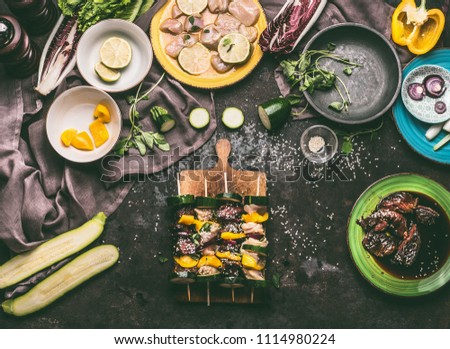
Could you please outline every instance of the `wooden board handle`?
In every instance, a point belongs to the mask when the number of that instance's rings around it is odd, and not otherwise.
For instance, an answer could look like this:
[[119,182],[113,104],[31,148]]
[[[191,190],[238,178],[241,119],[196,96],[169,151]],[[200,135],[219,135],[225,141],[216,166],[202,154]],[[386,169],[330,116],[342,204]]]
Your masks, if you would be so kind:
[[224,171],[229,168],[228,159],[231,152],[231,146],[230,142],[226,139],[220,139],[216,144],[216,151],[218,158],[218,162],[217,167],[222,170]]

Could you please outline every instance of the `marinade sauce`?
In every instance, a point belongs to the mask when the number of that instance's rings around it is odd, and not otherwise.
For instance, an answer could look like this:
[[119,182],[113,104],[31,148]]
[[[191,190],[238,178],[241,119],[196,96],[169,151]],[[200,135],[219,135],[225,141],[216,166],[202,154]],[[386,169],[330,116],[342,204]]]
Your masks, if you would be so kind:
[[[450,243],[450,220],[442,207],[435,202],[432,198],[420,193],[410,192],[414,196],[419,198],[419,204],[425,206],[429,207],[439,213],[439,218],[437,218],[434,225],[426,226],[419,223],[414,219],[412,220],[417,224],[421,240],[421,246],[417,258],[410,267],[394,264],[390,261],[395,254],[382,258],[375,258],[375,260],[381,267],[384,271],[399,278],[408,279],[419,279],[428,277],[439,270],[445,263],[449,257]],[[406,214],[405,215],[409,223],[414,216]]]

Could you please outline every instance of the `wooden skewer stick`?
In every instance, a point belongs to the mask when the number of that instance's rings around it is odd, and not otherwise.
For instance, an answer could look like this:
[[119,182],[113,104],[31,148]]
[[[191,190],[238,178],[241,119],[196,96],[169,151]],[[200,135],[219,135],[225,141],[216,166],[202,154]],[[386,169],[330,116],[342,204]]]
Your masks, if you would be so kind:
[[188,302],[192,301],[191,300],[191,294],[190,289],[190,285],[188,282],[187,287]]
[[206,198],[208,196],[207,181],[205,177],[204,180],[204,194]]
[[228,186],[227,181],[228,183],[227,178],[227,173],[225,170],[224,175],[224,181],[225,189],[225,193],[228,193]]
[[234,287],[231,288],[232,298],[232,303],[235,303],[235,294]]
[[181,191],[180,180],[180,175],[181,174],[177,173],[177,189],[178,195],[181,195]]

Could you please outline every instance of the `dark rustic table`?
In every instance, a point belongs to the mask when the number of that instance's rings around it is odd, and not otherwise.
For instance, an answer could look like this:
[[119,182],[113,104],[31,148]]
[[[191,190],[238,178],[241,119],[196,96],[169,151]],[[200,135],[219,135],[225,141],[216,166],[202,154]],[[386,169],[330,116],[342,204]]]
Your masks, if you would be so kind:
[[42,311],[22,319],[0,314],[0,328],[448,328],[450,324],[450,301],[448,285],[432,295],[418,299],[399,299],[388,296],[370,286],[357,271],[350,258],[346,242],[346,223],[353,204],[366,187],[384,176],[402,172],[413,172],[431,177],[450,188],[449,168],[435,164],[415,154],[401,138],[390,115],[385,116],[385,125],[371,142],[369,135],[356,138],[354,152],[348,157],[341,160],[339,167],[347,179],[343,180],[334,175],[326,180],[324,169],[302,166],[303,157],[299,149],[299,141],[302,131],[312,124],[322,123],[337,127],[323,119],[291,122],[275,135],[267,134],[258,119],[255,105],[279,94],[272,74],[277,62],[266,57],[255,71],[238,85],[216,92],[217,115],[230,105],[243,108],[246,118],[245,126],[237,132],[226,131],[220,121],[216,134],[197,154],[182,161],[181,168],[191,168],[203,159],[213,157],[215,142],[224,136],[232,141],[235,168],[260,168],[268,171],[272,218],[268,226],[268,234],[271,244],[270,273],[281,272],[281,290],[272,287],[268,290],[266,302],[262,305],[237,305],[215,304],[208,308],[205,304],[180,304],[174,300],[173,291],[167,279],[172,263],[159,263],[159,256],[170,258],[171,252],[165,196],[176,194],[176,168],[171,168],[157,176],[140,178],[117,212],[108,220],[102,241],[120,246],[121,262],[113,268],[83,285]]

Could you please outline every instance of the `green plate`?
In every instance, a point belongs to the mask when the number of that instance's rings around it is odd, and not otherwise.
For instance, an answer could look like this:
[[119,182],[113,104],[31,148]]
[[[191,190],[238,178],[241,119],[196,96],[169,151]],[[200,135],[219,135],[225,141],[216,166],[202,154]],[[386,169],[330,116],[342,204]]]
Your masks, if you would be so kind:
[[436,182],[430,179],[419,175],[405,173],[386,177],[372,184],[359,198],[356,202],[349,218],[347,230],[347,242],[351,256],[358,270],[367,281],[375,287],[383,292],[397,296],[406,297],[414,297],[426,295],[438,289],[446,284],[450,279],[450,257],[445,263],[437,272],[425,278],[417,279],[402,279],[383,270],[372,255],[364,249],[362,242],[364,234],[362,228],[355,222],[362,216],[366,216],[372,213],[375,209],[380,199],[395,192],[402,191],[414,192],[426,195],[436,201],[443,209],[450,218],[450,192],[445,188]]

